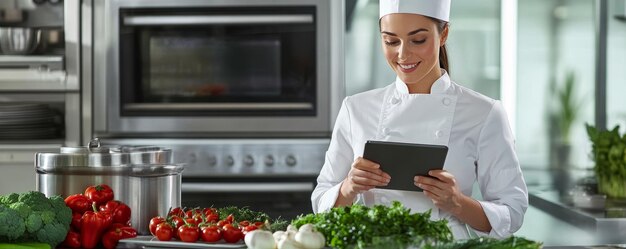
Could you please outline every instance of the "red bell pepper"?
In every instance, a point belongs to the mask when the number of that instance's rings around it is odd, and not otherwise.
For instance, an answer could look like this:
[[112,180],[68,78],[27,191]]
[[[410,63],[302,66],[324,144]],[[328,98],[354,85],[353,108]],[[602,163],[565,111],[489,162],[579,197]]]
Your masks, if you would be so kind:
[[112,249],[116,247],[120,239],[132,238],[137,236],[136,230],[134,228],[125,226],[122,224],[116,223],[111,226],[111,228],[103,235],[102,240],[103,246],[108,249]]
[[82,194],[77,194],[67,197],[65,200],[66,205],[74,212],[82,214],[87,211],[91,210],[92,208],[92,204],[93,202],[87,197]]
[[105,211],[109,212],[112,216],[114,224],[115,223],[120,223],[124,224],[128,223],[131,217],[131,211],[130,207],[125,204],[121,202],[116,200],[111,200],[113,201],[109,201],[104,205],[100,206],[100,211]]
[[110,213],[102,211],[100,212],[96,212],[96,207],[94,202],[93,207],[93,211],[88,211],[84,213],[82,217],[81,234],[81,243],[84,248],[92,248],[96,247],[102,235],[106,230],[112,223],[112,218]]
[[79,231],[80,231],[82,220],[81,222],[82,216],[82,214],[80,213],[73,213],[71,223],[71,227],[76,230]]
[[62,244],[65,247],[76,248],[80,248],[81,246],[80,238],[80,234],[76,232],[72,231],[69,231],[65,239]]
[[105,184],[101,184],[94,186],[90,186],[86,189],[84,194],[98,205],[100,205],[114,199],[114,194],[112,188]]

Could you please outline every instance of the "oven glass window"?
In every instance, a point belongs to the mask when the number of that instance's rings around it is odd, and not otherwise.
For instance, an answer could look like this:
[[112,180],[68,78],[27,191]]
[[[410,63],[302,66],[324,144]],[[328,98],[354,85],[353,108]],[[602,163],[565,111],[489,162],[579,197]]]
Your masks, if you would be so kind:
[[301,7],[277,8],[216,8],[196,10],[165,10],[143,9],[121,10],[120,33],[120,78],[121,116],[192,116],[196,115],[233,116],[274,116],[281,115],[316,116],[316,38],[315,7]]

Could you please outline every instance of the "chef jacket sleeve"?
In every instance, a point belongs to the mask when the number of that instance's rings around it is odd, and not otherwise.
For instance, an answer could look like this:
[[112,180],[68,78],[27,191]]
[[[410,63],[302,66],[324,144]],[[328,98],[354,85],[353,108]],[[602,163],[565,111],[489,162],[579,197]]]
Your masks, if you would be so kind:
[[354,157],[351,145],[351,119],[349,103],[349,97],[345,97],[337,117],[333,131],[329,147],[325,156],[325,161],[317,180],[317,185],[312,194],[311,200],[314,213],[324,212],[329,210],[334,206],[340,190],[341,184],[349,172]]
[[514,138],[509,125],[505,111],[500,101],[496,101],[486,119],[478,140],[477,179],[483,199],[480,203],[493,229],[488,233],[474,231],[480,236],[487,236],[499,238],[509,237],[521,227],[525,212],[528,206],[528,194],[514,146]]

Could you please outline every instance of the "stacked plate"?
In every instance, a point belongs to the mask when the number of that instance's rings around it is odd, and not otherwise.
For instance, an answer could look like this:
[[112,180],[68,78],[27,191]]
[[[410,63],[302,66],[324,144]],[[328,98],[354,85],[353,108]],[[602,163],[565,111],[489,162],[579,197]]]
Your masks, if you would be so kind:
[[44,104],[16,103],[0,103],[0,140],[38,139],[46,139],[57,138],[61,136],[62,119],[61,115],[57,112]]

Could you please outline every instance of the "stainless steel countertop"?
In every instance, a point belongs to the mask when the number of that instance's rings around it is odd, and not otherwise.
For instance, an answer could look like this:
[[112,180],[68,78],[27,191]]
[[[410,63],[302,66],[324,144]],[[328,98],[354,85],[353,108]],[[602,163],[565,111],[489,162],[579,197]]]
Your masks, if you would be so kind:
[[[626,205],[619,211],[624,210],[623,213],[608,212],[604,209],[587,209],[575,207],[572,203],[570,192],[578,179],[592,175],[589,171],[566,170],[556,171],[544,170],[542,171],[525,171],[524,174],[527,181],[529,192],[529,201],[531,205],[541,210],[558,219],[562,220],[586,231],[592,234],[596,239],[595,244],[621,244],[626,243]],[[607,199],[607,206],[613,200]],[[625,205],[620,203],[612,206]],[[554,247],[557,248],[570,248],[568,247]]]
[[551,191],[531,191],[529,193],[529,198],[530,204],[557,218],[567,222],[573,225],[588,231],[596,236],[597,240],[603,243],[626,243],[626,218],[607,218],[604,210],[588,210],[574,207],[564,201],[564,197],[560,196],[559,192],[555,190]]

